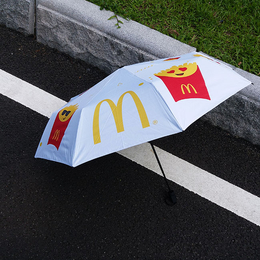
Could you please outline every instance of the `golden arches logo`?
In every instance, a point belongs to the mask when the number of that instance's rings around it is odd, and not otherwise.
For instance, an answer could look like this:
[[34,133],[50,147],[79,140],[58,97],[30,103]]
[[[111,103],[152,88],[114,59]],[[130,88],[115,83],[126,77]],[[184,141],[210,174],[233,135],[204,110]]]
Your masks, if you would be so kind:
[[185,87],[188,92],[190,95],[191,91],[190,89],[191,87],[196,95],[197,93],[197,92],[195,88],[194,88],[192,84],[186,84],[188,85],[182,84],[181,85],[181,90],[184,95],[185,93],[184,89]]
[[124,97],[126,94],[130,94],[135,103],[140,119],[143,128],[149,127],[150,126],[146,112],[141,101],[135,92],[131,91],[127,91],[121,95],[116,106],[113,101],[109,99],[105,99],[98,103],[95,109],[93,119],[93,134],[94,144],[97,144],[101,142],[100,133],[99,122],[99,118],[100,108],[103,102],[107,102],[108,103],[113,114],[114,119],[117,131],[119,133],[124,131],[123,119],[122,110],[122,106]]

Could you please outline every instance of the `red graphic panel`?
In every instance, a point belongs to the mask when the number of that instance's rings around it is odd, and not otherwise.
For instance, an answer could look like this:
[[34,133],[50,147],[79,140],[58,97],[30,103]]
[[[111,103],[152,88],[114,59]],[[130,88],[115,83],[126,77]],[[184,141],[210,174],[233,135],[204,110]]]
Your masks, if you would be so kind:
[[[158,77],[162,80],[170,92],[175,101],[177,102],[181,100],[192,98],[199,98],[211,100],[203,77],[199,68],[199,66],[198,65],[196,71],[192,74],[188,76],[183,76],[182,72],[182,77],[177,77],[175,72],[174,70],[170,70],[166,73],[175,73],[174,77],[169,76],[165,76],[155,75]],[[186,68],[178,68],[179,71],[184,72],[185,72]]]
[[70,121],[73,115],[74,114],[78,107],[78,104],[67,107],[66,107],[59,112],[56,117],[50,134],[48,142],[48,146],[50,144],[54,145],[57,149],[58,150],[63,137]]
[[180,57],[172,57],[174,58],[170,58],[163,60],[166,61],[178,60]]
[[59,119],[59,113],[56,117],[55,121],[52,128],[48,142],[48,144],[50,144],[54,145],[57,149],[58,150],[63,137],[69,123],[71,119],[70,117],[67,121],[63,122],[62,123]]

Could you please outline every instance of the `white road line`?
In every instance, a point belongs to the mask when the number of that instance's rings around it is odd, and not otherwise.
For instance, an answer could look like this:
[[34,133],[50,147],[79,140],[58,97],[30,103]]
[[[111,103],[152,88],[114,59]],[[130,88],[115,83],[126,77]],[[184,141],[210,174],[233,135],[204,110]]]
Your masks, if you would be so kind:
[[6,96],[39,113],[47,117],[50,117],[52,113],[68,102],[66,102],[36,87],[0,69],[0,93],[5,96]]
[[[220,206],[257,225],[260,226],[260,198],[248,192],[189,163],[157,147],[155,147],[168,179]],[[45,116],[49,117],[56,110],[63,106],[66,102],[40,89],[5,72],[0,69],[0,93],[20,103]],[[123,156],[161,175],[159,167],[149,144],[143,144],[118,152]]]
[[[260,198],[228,182],[181,159],[157,147],[155,148],[166,175],[168,179],[212,202],[259,226],[260,226]],[[162,175],[159,167],[150,145],[151,144],[143,144],[118,152],[120,154],[133,161],[161,175]]]

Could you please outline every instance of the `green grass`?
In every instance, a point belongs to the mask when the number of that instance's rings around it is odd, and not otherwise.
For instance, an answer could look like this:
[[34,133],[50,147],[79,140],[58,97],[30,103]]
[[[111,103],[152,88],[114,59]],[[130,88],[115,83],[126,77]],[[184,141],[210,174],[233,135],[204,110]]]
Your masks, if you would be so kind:
[[190,45],[196,47],[198,51],[202,51],[210,55],[235,66],[259,76],[260,74],[260,0],[195,0],[191,1],[185,0],[88,0],[104,9],[113,11],[116,14],[121,16],[138,22],[172,37],[182,42]]

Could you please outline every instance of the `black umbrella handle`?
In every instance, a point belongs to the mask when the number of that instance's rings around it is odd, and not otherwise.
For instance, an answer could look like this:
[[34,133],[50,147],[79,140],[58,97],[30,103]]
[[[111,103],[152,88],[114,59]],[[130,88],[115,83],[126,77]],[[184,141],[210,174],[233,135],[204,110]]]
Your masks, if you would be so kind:
[[157,161],[164,178],[165,181],[168,188],[168,192],[169,198],[166,199],[166,203],[169,205],[173,205],[176,204],[177,200],[176,196],[174,192],[170,187],[168,179],[167,179],[162,166],[156,151],[154,146],[150,141],[150,144],[151,146]]

